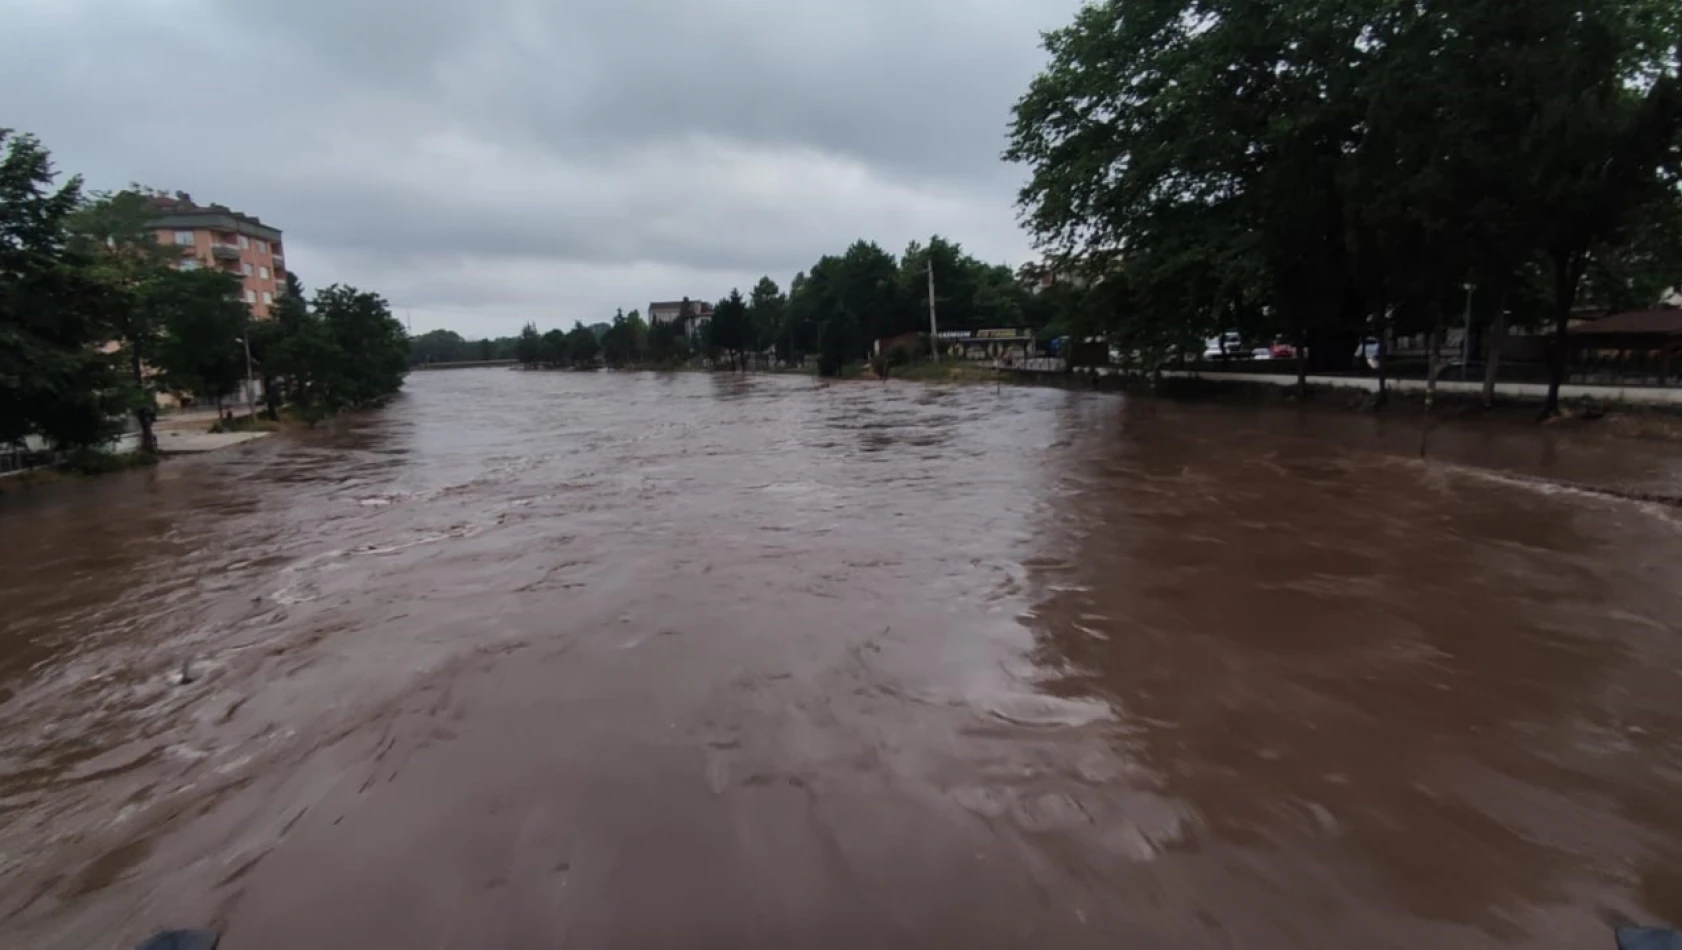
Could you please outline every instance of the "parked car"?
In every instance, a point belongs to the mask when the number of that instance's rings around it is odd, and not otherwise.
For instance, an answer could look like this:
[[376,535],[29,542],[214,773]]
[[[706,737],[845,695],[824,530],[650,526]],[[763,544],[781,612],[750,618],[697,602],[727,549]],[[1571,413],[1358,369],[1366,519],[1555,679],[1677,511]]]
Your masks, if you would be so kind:
[[1288,343],[1282,342],[1274,342],[1270,348],[1270,358],[1284,360],[1295,359],[1297,354],[1294,346]]
[[1243,348],[1240,334],[1234,331],[1229,331],[1218,337],[1210,338],[1205,341],[1205,349],[1203,355],[1204,360],[1214,360],[1236,358],[1242,358],[1248,354]]
[[1381,348],[1379,340],[1368,336],[1359,344],[1355,352],[1354,357],[1358,364],[1364,362],[1368,367],[1376,370],[1379,365]]

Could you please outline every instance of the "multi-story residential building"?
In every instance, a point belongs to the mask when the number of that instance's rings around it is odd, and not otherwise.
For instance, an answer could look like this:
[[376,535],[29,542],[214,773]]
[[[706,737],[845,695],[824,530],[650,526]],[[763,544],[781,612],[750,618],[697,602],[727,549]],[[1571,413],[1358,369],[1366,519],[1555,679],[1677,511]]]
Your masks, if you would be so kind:
[[658,302],[649,303],[648,317],[650,326],[667,323],[678,323],[685,336],[691,339],[697,338],[702,327],[709,323],[713,314],[713,304],[684,298],[680,301]]
[[182,248],[181,268],[215,267],[241,277],[243,298],[257,319],[267,318],[275,301],[286,290],[285,263],[281,230],[264,224],[256,217],[236,212],[222,205],[197,206],[188,194],[178,192],[174,197],[156,197],[149,202],[155,216],[148,221],[159,241]]

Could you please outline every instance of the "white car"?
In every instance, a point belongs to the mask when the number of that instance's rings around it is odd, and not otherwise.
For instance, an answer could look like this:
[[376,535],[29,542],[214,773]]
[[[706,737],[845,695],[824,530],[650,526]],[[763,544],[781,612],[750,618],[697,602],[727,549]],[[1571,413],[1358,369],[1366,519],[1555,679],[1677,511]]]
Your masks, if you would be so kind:
[[1218,337],[1206,339],[1203,356],[1204,360],[1213,360],[1239,358],[1245,358],[1248,354],[1244,350],[1240,335],[1236,332],[1227,332]]

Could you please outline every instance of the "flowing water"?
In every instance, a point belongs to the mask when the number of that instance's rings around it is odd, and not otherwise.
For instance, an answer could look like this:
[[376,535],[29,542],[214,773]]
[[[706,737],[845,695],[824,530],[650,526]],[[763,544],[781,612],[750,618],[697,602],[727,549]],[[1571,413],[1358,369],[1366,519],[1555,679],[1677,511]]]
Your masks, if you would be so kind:
[[1657,491],[1682,487],[1677,450],[1529,427],[1438,430],[1430,465],[1414,460],[1415,425],[1360,416],[1199,407],[1057,390],[816,383],[802,378],[482,371],[418,374],[394,405],[335,426],[121,476],[7,492],[0,523],[0,947],[123,948],[159,926],[218,926],[227,950],[322,948],[1395,947],[1606,947],[1616,920],[1682,923],[1682,525],[1672,510],[1551,487],[1536,476]]

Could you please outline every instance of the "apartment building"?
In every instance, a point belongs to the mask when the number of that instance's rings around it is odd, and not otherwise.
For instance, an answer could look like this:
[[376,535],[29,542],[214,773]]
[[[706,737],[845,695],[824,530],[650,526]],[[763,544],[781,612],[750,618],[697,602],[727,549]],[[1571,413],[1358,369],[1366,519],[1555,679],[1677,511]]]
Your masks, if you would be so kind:
[[181,269],[213,267],[241,276],[243,297],[257,320],[267,318],[276,299],[285,291],[285,262],[281,230],[264,224],[256,217],[236,212],[222,205],[198,206],[188,194],[178,192],[174,197],[155,197],[149,203],[155,216],[147,222],[161,243],[177,246],[182,249]]

